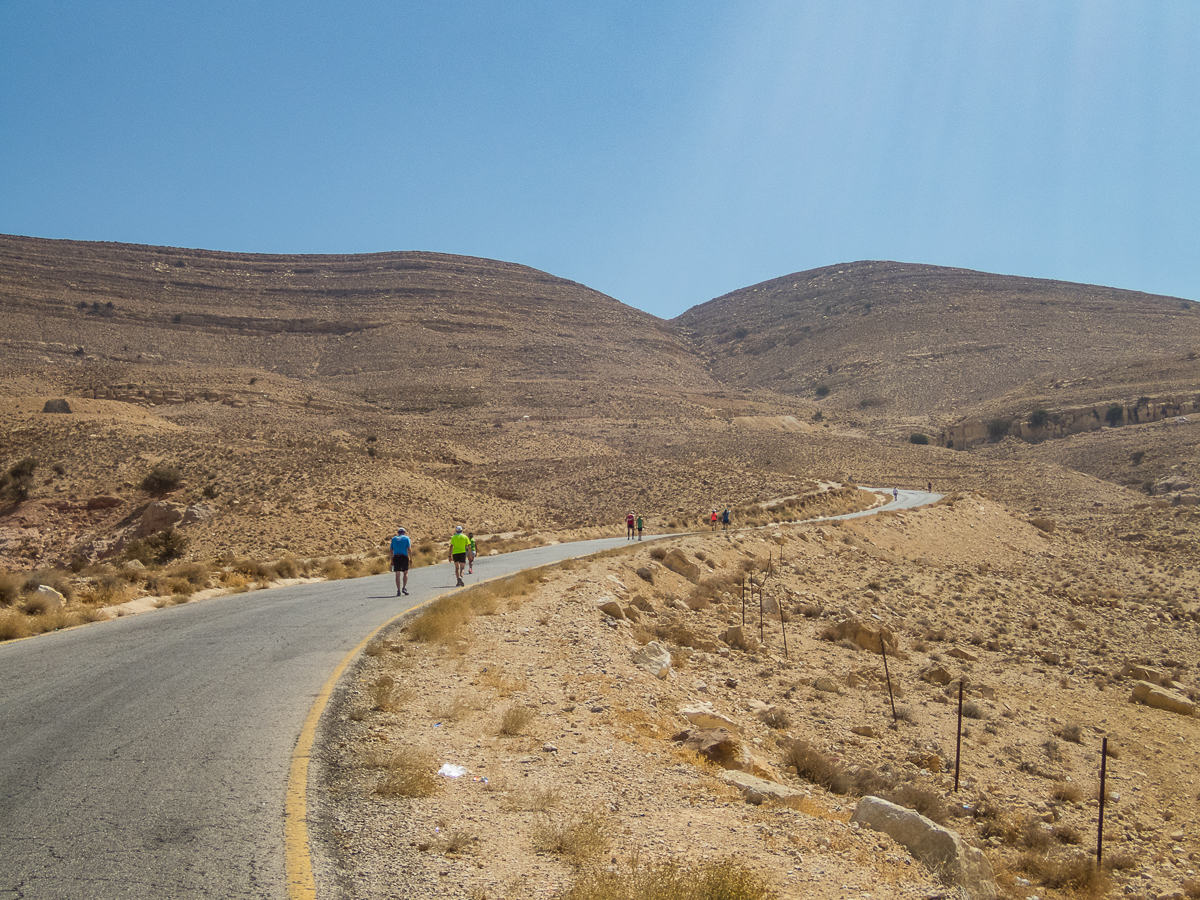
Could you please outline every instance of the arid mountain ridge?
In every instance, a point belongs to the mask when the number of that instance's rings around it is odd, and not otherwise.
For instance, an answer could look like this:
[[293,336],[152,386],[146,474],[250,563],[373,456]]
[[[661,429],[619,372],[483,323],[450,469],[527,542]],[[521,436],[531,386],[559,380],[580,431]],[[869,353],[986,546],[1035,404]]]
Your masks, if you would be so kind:
[[[203,529],[193,529],[195,552],[347,552],[376,545],[400,517],[423,534],[440,535],[455,520],[489,531],[565,531],[618,521],[634,506],[658,527],[690,527],[709,506],[763,504],[808,490],[819,479],[971,489],[1002,485],[1067,505],[1097,471],[1118,487],[1161,478],[1180,463],[1178,438],[1167,453],[1145,452],[1135,470],[1100,447],[1069,454],[1074,468],[1014,462],[1011,481],[988,448],[967,454],[908,444],[912,431],[937,436],[954,421],[1148,397],[1191,401],[1196,394],[1200,316],[1189,301],[1096,287],[900,263],[860,262],[797,273],[723,296],[665,322],[573,282],[516,264],[431,253],[386,253],[343,256],[257,255],[0,236],[3,464],[32,455],[43,465],[31,499],[73,500],[114,493],[126,501],[104,521],[94,510],[72,522],[26,523],[0,554],[23,565],[111,551],[105,536],[148,500],[137,487],[150,465],[175,464],[186,480],[173,502],[211,507]],[[42,413],[45,399],[68,398],[72,416]]]

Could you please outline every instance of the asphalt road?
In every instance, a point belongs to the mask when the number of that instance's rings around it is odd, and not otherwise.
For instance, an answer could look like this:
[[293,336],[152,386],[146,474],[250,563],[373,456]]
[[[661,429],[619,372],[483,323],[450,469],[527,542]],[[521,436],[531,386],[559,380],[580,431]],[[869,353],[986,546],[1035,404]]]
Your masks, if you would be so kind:
[[[332,671],[372,631],[406,609],[453,589],[452,570],[445,564],[412,571],[409,598],[396,598],[392,574],[222,597],[0,645],[0,900],[161,900],[165,898],[287,898],[282,825],[289,763],[305,718]],[[468,583],[627,544],[621,537],[528,550],[480,560]],[[901,491],[899,500],[874,510],[919,506],[940,495]]]
[[[392,574],[227,596],[0,645],[0,900],[137,900],[141,898],[286,898],[282,826],[287,769],[303,722],[328,675],[367,634],[405,609],[453,589],[452,569],[446,564],[412,571],[409,597],[396,598]],[[624,537],[530,550],[479,560],[468,583],[625,544]]]

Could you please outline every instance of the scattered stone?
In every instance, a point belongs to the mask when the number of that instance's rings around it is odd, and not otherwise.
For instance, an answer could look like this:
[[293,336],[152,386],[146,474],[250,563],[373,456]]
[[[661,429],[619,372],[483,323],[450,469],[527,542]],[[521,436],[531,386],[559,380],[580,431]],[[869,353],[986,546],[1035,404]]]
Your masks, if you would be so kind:
[[978,662],[979,657],[960,648],[955,647],[947,651],[948,656],[965,661],[972,662]]
[[658,641],[653,641],[633,651],[632,658],[635,665],[661,679],[665,679],[669,676],[671,668],[671,655],[669,649]]
[[943,880],[960,887],[971,900],[996,900],[997,890],[991,867],[982,852],[966,844],[957,833],[937,824],[916,812],[873,796],[867,796],[859,802],[852,818],[852,822],[886,833],[903,846],[918,860],[941,875]]
[[1195,716],[1195,703],[1182,695],[1174,691],[1162,688],[1145,681],[1139,681],[1134,684],[1131,700],[1146,705],[1151,708],[1160,709],[1187,716]]
[[621,607],[613,598],[599,604],[598,609],[603,613],[613,619],[620,620],[625,620],[625,614]]
[[907,659],[907,655],[900,651],[897,639],[891,630],[881,625],[866,624],[855,618],[850,618],[840,622],[831,628],[832,640],[848,639],[860,647],[871,652],[882,654],[884,646],[889,656]]
[[814,682],[813,686],[815,690],[822,692],[835,694],[840,693],[840,688],[834,679],[828,676],[821,676]]
[[714,710],[708,703],[693,706],[680,708],[677,712],[694,725],[702,729],[724,729],[739,736],[742,731],[741,726],[729,717]]
[[643,565],[637,569],[635,574],[643,580],[652,585],[654,584],[654,573],[652,569]]
[[935,664],[921,671],[920,676],[922,680],[932,684],[945,685],[949,684],[953,678],[950,672],[944,666]]
[[727,770],[720,775],[722,780],[738,788],[747,802],[758,806],[768,800],[778,801],[800,796],[808,796],[806,791],[777,783],[740,770]]
[[875,728],[871,726],[854,726],[849,729],[854,734],[864,737],[871,738],[875,738],[879,736]]
[[662,563],[664,567],[694,583],[698,582],[700,575],[700,570],[699,566],[687,559],[686,555],[678,548],[672,550],[663,558]]

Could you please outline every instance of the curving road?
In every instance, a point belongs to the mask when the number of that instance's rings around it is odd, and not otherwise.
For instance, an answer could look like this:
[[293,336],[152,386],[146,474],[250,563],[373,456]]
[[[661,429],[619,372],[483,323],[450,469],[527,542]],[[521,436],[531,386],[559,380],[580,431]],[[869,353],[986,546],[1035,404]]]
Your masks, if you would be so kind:
[[[445,564],[412,571],[409,597],[396,598],[391,575],[233,595],[0,645],[0,900],[137,900],[141,898],[286,898],[282,826],[288,767],[303,722],[328,675],[366,635],[404,610],[453,589],[453,571]],[[527,550],[478,561],[474,581],[626,544],[623,537]]]
[[[289,766],[304,721],[331,672],[366,636],[399,613],[453,589],[452,569],[446,564],[412,571],[409,598],[396,598],[391,574],[235,595],[0,645],[0,900],[160,900],[164,898],[287,898],[282,825]],[[477,562],[475,581],[627,544],[622,537],[520,551]],[[842,518],[930,503],[940,495],[903,491],[897,502]]]

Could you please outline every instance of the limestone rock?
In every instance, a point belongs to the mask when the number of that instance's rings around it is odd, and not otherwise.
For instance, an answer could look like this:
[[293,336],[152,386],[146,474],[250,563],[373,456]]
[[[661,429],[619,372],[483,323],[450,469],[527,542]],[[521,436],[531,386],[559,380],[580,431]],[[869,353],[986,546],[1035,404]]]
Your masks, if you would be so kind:
[[741,726],[729,717],[716,711],[708,704],[700,704],[693,706],[680,708],[678,713],[700,729],[724,729],[736,735],[740,735],[742,731]]
[[881,625],[866,624],[855,618],[850,618],[840,622],[832,628],[833,640],[848,639],[864,649],[878,654],[882,653],[885,646],[889,656],[906,658],[906,654],[901,653],[896,637],[891,630]]
[[956,832],[941,826],[913,811],[873,796],[868,796],[859,801],[851,822],[886,833],[903,846],[918,860],[940,874],[946,882],[959,886],[971,900],[996,900],[997,890],[991,867],[981,851],[966,844]]
[[951,674],[945,667],[935,664],[921,671],[920,675],[921,679],[929,683],[943,685],[947,685],[953,679]]
[[57,590],[47,585],[39,585],[34,592],[43,602],[48,610],[56,610],[61,608],[66,599],[64,595]]
[[1166,672],[1147,666],[1127,661],[1119,672],[1119,677],[1130,677],[1136,680],[1148,682],[1156,686],[1165,687],[1171,685],[1171,678]]
[[692,750],[726,769],[741,769],[743,764],[743,747],[736,734],[724,728],[701,728],[695,730],[691,730],[675,736],[674,740],[682,741],[684,748]]
[[757,639],[752,635],[747,627],[739,625],[731,627],[717,637],[732,648],[747,651],[752,651],[758,647]]
[[826,693],[840,693],[840,687],[834,679],[828,676],[821,676],[814,682],[813,687],[818,691]]
[[143,538],[170,528],[182,521],[186,509],[182,505],[167,501],[155,501],[148,505],[139,520],[135,532],[136,538]]
[[970,662],[977,662],[979,657],[960,648],[955,647],[947,651],[947,655],[954,658]]
[[1179,693],[1155,685],[1145,681],[1137,681],[1134,686],[1131,701],[1142,703],[1152,708],[1160,709],[1187,716],[1195,716],[1195,704]]
[[700,575],[700,570],[699,566],[687,559],[686,555],[679,549],[673,549],[661,561],[664,567],[694,583],[698,582]]
[[635,665],[659,678],[664,679],[669,675],[671,668],[671,655],[669,649],[658,641],[653,641],[639,648],[633,652],[632,659]]
[[767,800],[784,800],[792,797],[807,796],[807,791],[774,782],[740,770],[728,770],[721,774],[722,780],[738,788],[746,802],[757,805]]
[[598,609],[606,615],[614,619],[620,620],[624,620],[625,616],[621,606],[613,598],[599,604]]

